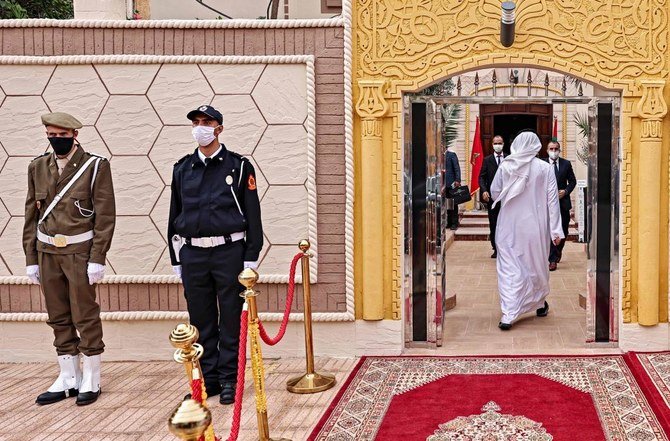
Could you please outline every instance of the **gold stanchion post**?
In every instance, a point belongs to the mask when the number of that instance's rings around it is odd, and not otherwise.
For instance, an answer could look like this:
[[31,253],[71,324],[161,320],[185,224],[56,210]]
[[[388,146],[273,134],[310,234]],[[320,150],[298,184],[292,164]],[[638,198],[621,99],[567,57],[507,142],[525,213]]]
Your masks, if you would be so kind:
[[[169,340],[176,349],[173,357],[176,362],[183,364],[187,374],[189,386],[194,379],[202,379],[201,370],[199,360],[205,351],[200,344],[194,342],[198,341],[199,333],[196,327],[189,324],[178,324],[170,334]],[[209,417],[209,421],[203,430],[206,441],[215,440],[213,428],[211,425],[211,415],[206,404],[207,394],[203,383],[202,393],[203,403],[201,404],[193,400],[185,400],[175,412],[170,420],[170,426],[172,431],[172,419],[187,401],[193,401],[205,410]],[[196,412],[191,404],[187,409],[190,412]],[[192,439],[197,440],[197,438],[181,438],[188,440]],[[177,433],[173,431],[178,436],[182,436]]]
[[[248,308],[248,316],[249,324],[248,328],[250,347],[250,354],[255,392],[255,396],[259,436],[259,441],[270,441],[275,439],[270,438],[267,411],[267,401],[264,386],[264,372],[259,326],[258,311],[256,301],[257,292],[253,289],[258,280],[258,273],[251,268],[247,268],[242,271],[238,277],[239,282],[246,288],[240,295],[245,298]],[[291,441],[285,438],[280,438],[275,441]]]
[[310,244],[308,240],[303,240],[299,242],[299,247],[303,254],[301,261],[303,292],[304,314],[305,343],[306,353],[306,374],[287,381],[287,390],[290,392],[304,394],[321,392],[332,388],[336,382],[334,375],[316,373],[314,367],[314,358],[312,334],[311,305],[310,276],[309,263],[310,253],[309,255]]

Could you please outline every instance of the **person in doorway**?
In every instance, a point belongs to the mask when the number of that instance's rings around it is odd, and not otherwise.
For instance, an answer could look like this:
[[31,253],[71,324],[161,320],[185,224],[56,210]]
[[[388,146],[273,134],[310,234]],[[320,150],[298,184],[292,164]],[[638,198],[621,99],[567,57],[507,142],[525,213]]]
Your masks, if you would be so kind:
[[490,234],[490,240],[493,251],[491,258],[496,258],[497,254],[495,240],[495,233],[498,215],[500,209],[499,205],[493,208],[493,200],[490,193],[491,184],[500,164],[504,158],[503,148],[504,144],[502,136],[495,135],[492,142],[494,153],[484,158],[478,180],[480,189],[480,197],[486,206],[488,214]]
[[496,232],[498,286],[500,297],[502,315],[499,325],[500,330],[510,330],[514,321],[521,315],[534,310],[538,316],[547,316],[550,307],[545,300],[549,293],[549,272],[546,264],[549,254],[549,240],[557,245],[564,236],[561,226],[558,193],[555,176],[552,168],[547,162],[535,157],[541,148],[541,143],[537,135],[531,132],[522,132],[514,140],[511,146],[511,153],[501,164],[491,185],[491,196],[494,200],[493,208],[500,204],[500,210]]
[[[450,198],[450,190],[460,187],[461,176],[460,167],[457,155],[449,149],[445,153],[445,177],[446,197]],[[458,205],[454,204],[452,209],[447,209],[447,224],[451,230],[457,230],[459,222],[458,215]]]
[[254,168],[248,159],[228,150],[218,139],[223,130],[223,115],[210,105],[204,105],[186,114],[192,125],[192,134],[198,146],[193,153],[185,156],[174,165],[171,187],[171,200],[167,235],[170,243],[170,256],[174,271],[182,279],[190,321],[199,331],[199,342],[205,351],[200,361],[207,393],[210,397],[219,394],[221,404],[233,404],[235,396],[241,311],[245,300],[238,295],[245,289],[238,281],[238,275],[245,268],[255,269],[263,243],[261,213]]
[[[576,178],[570,161],[560,157],[561,147],[558,141],[551,140],[547,147],[549,157],[548,161],[552,167],[557,183],[562,227],[565,238],[568,237],[569,230],[571,203],[570,195],[576,186]],[[549,270],[554,272],[557,268],[557,264],[561,261],[562,253],[566,239],[562,239],[558,245],[551,243],[551,248],[549,258]]]
[[28,166],[28,191],[25,207],[25,222],[23,234],[23,244],[26,257],[26,272],[31,281],[42,286],[48,317],[47,324],[53,329],[61,374],[47,391],[37,396],[36,403],[40,405],[52,404],[76,396],[76,405],[87,405],[96,401],[101,392],[101,355],[104,351],[103,334],[95,285],[104,277],[106,256],[110,247],[115,225],[115,202],[110,165],[106,159],[84,151],[77,141],[78,131],[83,125],[71,115],[58,112],[41,116],[53,152],[48,152],[34,159]]

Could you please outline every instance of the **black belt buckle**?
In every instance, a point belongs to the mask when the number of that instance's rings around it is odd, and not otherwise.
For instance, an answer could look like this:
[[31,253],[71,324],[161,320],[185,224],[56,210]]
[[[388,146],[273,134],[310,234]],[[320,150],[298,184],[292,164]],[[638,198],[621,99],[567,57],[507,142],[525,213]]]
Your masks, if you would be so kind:
[[230,234],[224,234],[223,236],[225,240],[225,243],[226,245],[232,243],[232,238]]

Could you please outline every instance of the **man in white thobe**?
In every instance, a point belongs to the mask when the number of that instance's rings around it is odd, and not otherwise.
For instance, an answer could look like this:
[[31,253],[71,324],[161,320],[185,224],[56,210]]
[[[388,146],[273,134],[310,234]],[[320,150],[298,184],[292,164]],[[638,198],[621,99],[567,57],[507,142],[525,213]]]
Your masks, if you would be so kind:
[[491,197],[501,206],[496,231],[498,287],[500,295],[502,315],[499,326],[502,330],[509,330],[513,322],[521,315],[535,310],[538,316],[546,316],[549,307],[545,299],[549,293],[549,271],[546,264],[550,250],[550,242],[559,243],[564,236],[561,223],[557,184],[552,167],[547,163],[536,157],[541,148],[541,143],[537,135],[531,132],[522,132],[514,140],[511,146],[511,153],[501,164],[491,185]]

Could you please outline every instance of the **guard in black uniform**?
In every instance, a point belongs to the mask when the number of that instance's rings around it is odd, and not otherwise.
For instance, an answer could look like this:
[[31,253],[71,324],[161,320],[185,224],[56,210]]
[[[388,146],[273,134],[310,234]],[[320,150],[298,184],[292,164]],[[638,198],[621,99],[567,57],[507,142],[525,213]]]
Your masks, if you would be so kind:
[[174,165],[171,189],[171,200],[168,228],[168,237],[171,260],[175,273],[182,278],[190,321],[200,332],[199,342],[204,348],[204,355],[200,361],[208,395],[220,394],[220,402],[227,405],[234,402],[238,357],[240,317],[244,300],[239,295],[244,289],[236,278],[245,267],[256,268],[263,241],[260,206],[253,166],[246,158],[228,150],[217,140],[223,129],[223,115],[211,106],[204,105],[186,115],[193,122],[193,137],[199,145],[195,152],[182,158]]

